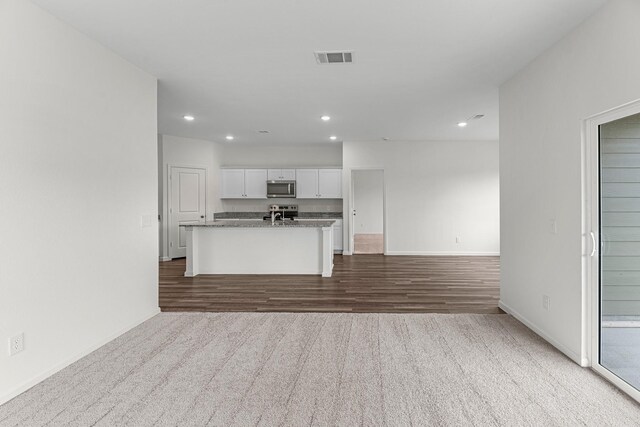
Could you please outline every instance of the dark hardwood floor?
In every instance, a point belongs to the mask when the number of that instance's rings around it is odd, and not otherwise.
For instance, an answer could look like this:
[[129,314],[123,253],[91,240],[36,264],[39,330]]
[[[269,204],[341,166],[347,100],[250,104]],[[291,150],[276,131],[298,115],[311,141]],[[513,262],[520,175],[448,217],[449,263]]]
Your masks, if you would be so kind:
[[323,278],[319,276],[291,275],[201,275],[192,278],[184,277],[185,259],[160,263],[160,306],[163,311],[222,311],[369,312],[472,313],[502,313],[498,307],[499,289],[499,257],[439,257],[364,255],[343,256],[336,255],[334,259],[333,278]]

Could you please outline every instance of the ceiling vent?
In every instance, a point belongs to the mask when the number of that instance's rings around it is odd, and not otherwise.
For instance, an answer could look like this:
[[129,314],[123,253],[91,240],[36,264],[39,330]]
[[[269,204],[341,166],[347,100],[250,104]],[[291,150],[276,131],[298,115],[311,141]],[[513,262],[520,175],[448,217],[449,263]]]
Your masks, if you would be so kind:
[[335,51],[331,52],[314,52],[316,60],[319,64],[324,64],[347,63],[352,63],[353,56],[353,52],[349,51]]

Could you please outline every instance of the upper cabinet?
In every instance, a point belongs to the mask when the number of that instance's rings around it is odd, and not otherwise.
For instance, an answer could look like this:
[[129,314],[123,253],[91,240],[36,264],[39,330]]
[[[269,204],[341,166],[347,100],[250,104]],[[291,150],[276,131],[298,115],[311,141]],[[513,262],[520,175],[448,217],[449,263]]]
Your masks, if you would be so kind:
[[295,172],[296,176],[297,192],[297,198],[318,198],[337,199],[342,198],[342,169],[297,169]]
[[232,199],[265,199],[267,192],[266,184],[267,180],[277,180],[296,181],[296,187],[297,198],[304,199],[315,199],[319,198],[332,199],[342,199],[342,169],[221,169],[221,198]]
[[295,169],[268,169],[268,180],[284,180],[291,181],[296,180],[296,173]]
[[244,188],[244,169],[223,169],[221,172],[221,198],[243,198],[245,193]]
[[318,189],[320,198],[333,198],[337,199],[342,198],[342,169],[318,169]]
[[245,169],[245,198],[252,198],[256,199],[261,198],[266,198],[267,192],[267,188],[266,184],[267,178],[267,170],[263,169]]
[[221,198],[241,198],[266,199],[266,193],[267,169],[222,169],[221,178]]
[[296,172],[296,194],[297,198],[318,198],[318,169],[297,169]]

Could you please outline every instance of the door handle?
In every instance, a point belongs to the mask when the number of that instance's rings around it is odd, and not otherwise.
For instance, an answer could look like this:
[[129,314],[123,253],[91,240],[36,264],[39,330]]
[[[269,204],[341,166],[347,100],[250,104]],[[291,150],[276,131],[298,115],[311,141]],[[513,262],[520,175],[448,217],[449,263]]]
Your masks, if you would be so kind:
[[590,257],[593,257],[595,255],[596,251],[596,242],[595,235],[593,231],[590,231],[590,235],[592,244],[592,249],[590,255]]
[[204,217],[204,215],[202,215],[199,217],[203,219]]

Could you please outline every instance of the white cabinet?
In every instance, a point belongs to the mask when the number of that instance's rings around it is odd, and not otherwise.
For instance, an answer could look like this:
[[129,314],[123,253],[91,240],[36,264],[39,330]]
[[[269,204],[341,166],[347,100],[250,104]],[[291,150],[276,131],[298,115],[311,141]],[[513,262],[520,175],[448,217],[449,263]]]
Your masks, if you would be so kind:
[[330,199],[342,199],[342,169],[222,169],[221,178],[221,198],[234,199],[246,198],[251,199],[266,199],[266,180],[295,180],[297,184],[296,192],[299,199],[315,199],[319,198]]
[[268,180],[290,180],[292,181],[296,179],[295,169],[268,169]]
[[318,169],[296,169],[296,181],[297,189],[296,187],[297,198],[318,198]]
[[267,169],[222,169],[221,178],[221,198],[245,198],[262,199],[266,198],[266,193]]
[[342,169],[296,169],[297,194],[297,198],[318,198],[337,199],[342,198]]
[[267,190],[266,182],[267,180],[267,170],[263,169],[245,169],[245,197],[248,198],[258,199],[261,198],[266,198]]
[[221,176],[221,198],[244,198],[244,169],[223,169]]
[[328,198],[337,199],[342,198],[342,169],[318,169],[318,190],[320,198]]
[[342,219],[338,219],[340,220],[336,220],[333,226],[333,235],[334,251],[343,251],[343,223]]

